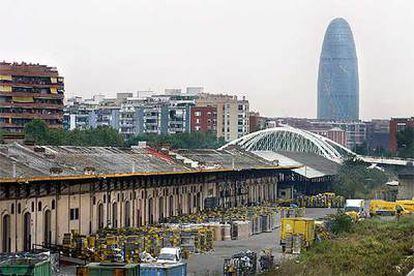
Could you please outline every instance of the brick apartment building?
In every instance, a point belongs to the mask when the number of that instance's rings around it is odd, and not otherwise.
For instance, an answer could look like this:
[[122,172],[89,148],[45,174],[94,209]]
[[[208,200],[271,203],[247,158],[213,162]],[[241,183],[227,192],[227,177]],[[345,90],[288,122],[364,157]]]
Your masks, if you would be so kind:
[[397,135],[398,132],[403,130],[406,128],[414,128],[414,117],[410,117],[412,118],[393,118],[390,120],[389,127],[389,141],[388,150],[393,153],[398,152]]
[[203,132],[201,133],[214,132],[214,134],[217,130],[217,110],[215,107],[209,106],[200,106],[196,107],[192,107],[191,112],[191,132]]
[[64,79],[59,74],[56,68],[38,64],[16,63],[12,63],[0,62],[0,127],[6,134],[6,138],[22,138],[25,124],[35,119],[43,119],[49,127],[54,128],[62,128],[63,112],[64,84]]

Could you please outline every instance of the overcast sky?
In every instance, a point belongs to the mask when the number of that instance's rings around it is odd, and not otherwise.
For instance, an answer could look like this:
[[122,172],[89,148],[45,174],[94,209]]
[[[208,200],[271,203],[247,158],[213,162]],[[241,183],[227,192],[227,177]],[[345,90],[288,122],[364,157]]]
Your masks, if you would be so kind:
[[362,119],[414,116],[414,0],[248,0],[65,0],[2,0],[0,59],[8,61],[26,61],[56,66],[64,77],[67,95],[80,95],[86,97],[99,93],[113,96],[118,92],[130,92],[149,89],[161,91],[165,88],[183,88],[187,86],[204,86],[207,92],[217,93],[221,92],[247,96],[251,104],[251,108],[269,116],[316,117],[317,77],[319,59],[324,33],[331,19],[343,16],[350,24],[353,31],[359,60],[360,82],[360,112]]

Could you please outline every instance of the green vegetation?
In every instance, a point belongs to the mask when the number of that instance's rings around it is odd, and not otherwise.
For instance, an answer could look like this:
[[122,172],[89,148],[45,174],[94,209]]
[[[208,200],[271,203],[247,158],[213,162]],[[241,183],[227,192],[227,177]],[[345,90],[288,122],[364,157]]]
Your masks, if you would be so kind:
[[370,146],[366,141],[359,145],[355,145],[353,149],[354,152],[361,155],[378,156],[391,157],[392,155],[387,149],[379,146],[375,147]]
[[351,217],[343,212],[341,212],[337,214],[331,222],[331,229],[332,233],[336,235],[346,232],[350,232],[354,223]]
[[195,133],[183,133],[171,135],[161,135],[145,134],[136,136],[132,138],[127,141],[127,145],[136,145],[140,141],[147,141],[149,145],[154,146],[160,146],[167,145],[174,149],[202,149],[211,148],[216,149],[225,144],[225,140],[221,138],[217,139],[214,133],[201,133],[197,132]]
[[0,130],[0,144],[3,144],[4,142],[3,137],[5,136],[2,136],[6,133],[1,129]]
[[122,136],[115,129],[108,127],[101,127],[83,130],[77,129],[70,131],[66,131],[62,129],[49,129],[43,120],[34,120],[25,126],[25,140],[40,145],[50,145],[97,146],[129,146],[138,144],[139,141],[147,141],[150,146],[169,146],[172,148],[191,149],[202,148],[217,148],[224,144],[224,139],[217,139],[213,133],[186,133],[171,135],[139,135],[132,138],[125,142]]
[[414,128],[407,128],[397,133],[398,156],[400,157],[409,158],[414,158]]
[[375,189],[380,187],[384,185],[389,179],[389,175],[386,173],[377,169],[371,169],[367,168],[367,164],[356,158],[352,158],[345,161],[341,166],[338,172],[334,186],[334,193],[345,196],[347,198],[368,198]]
[[268,274],[269,275],[377,275],[406,275],[414,266],[414,257],[413,253],[414,237],[414,217],[402,217],[400,221],[382,221],[375,219],[366,220],[355,224],[346,232],[341,233],[331,240],[325,240],[316,244],[307,251],[303,251],[298,260],[290,260],[283,263],[279,269]]
[[77,129],[70,131],[66,131],[62,129],[49,129],[43,120],[34,120],[25,126],[25,139],[39,145],[62,145],[85,146],[123,146],[124,142],[122,136],[115,130],[109,127],[100,127],[92,129],[81,130]]

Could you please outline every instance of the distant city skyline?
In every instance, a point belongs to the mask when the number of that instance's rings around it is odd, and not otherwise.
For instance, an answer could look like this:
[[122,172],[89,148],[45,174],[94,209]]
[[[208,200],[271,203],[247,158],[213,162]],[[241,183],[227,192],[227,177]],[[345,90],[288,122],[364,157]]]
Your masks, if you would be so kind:
[[134,92],[140,90],[162,91],[166,88],[184,88],[188,86],[204,86],[206,92],[245,95],[250,101],[251,109],[271,117],[302,117],[317,118],[317,81],[320,50],[327,22],[337,17],[343,17],[351,24],[356,41],[360,72],[360,119],[400,117],[413,116],[414,80],[411,73],[414,60],[414,38],[409,35],[414,24],[414,5],[413,1],[357,0],[344,1],[338,0],[295,0],[282,2],[264,1],[259,4],[248,1],[188,0],[177,0],[170,2],[159,0],[126,0],[111,2],[92,0],[65,1],[57,5],[51,0],[31,2],[20,0],[5,0],[2,4],[6,12],[0,19],[5,39],[1,49],[0,60],[32,62],[56,66],[65,79],[67,96],[78,95],[86,97],[101,93],[112,96],[119,92]]

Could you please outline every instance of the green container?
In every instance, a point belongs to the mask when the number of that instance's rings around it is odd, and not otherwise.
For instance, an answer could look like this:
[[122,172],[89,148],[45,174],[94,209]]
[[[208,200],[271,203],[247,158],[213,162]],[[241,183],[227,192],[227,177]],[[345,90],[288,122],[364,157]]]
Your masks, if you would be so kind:
[[14,260],[6,261],[0,264],[0,275],[21,276],[25,275],[30,276],[51,276],[52,274],[50,261],[41,261],[37,262],[33,260],[22,259],[18,260]]
[[108,263],[91,263],[87,265],[88,271],[88,276],[111,276],[116,275],[131,276],[135,276],[139,275],[139,266],[138,264]]

